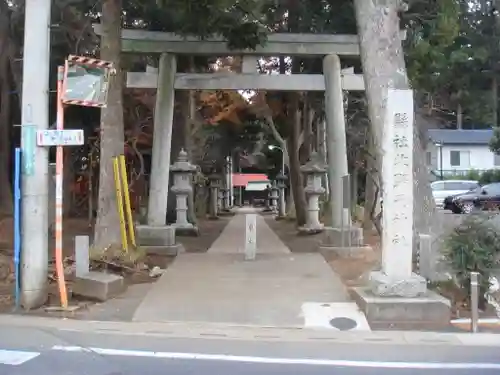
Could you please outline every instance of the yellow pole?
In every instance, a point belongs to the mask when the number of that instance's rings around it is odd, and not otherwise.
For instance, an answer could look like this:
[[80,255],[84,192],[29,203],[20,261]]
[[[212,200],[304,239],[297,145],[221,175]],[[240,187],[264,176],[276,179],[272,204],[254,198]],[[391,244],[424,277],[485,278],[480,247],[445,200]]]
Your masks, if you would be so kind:
[[120,177],[119,162],[117,157],[113,157],[113,168],[115,185],[117,202],[117,207],[119,216],[120,224],[120,228],[122,240],[122,246],[124,251],[128,253],[128,245],[126,229],[125,223],[125,219],[123,205],[122,189],[121,188]]
[[125,207],[125,211],[127,220],[129,236],[132,244],[135,248],[136,244],[134,226],[132,214],[130,198],[128,182],[127,177],[127,172],[125,160],[125,156],[120,154],[119,158],[120,168],[120,172],[123,188],[124,201]]

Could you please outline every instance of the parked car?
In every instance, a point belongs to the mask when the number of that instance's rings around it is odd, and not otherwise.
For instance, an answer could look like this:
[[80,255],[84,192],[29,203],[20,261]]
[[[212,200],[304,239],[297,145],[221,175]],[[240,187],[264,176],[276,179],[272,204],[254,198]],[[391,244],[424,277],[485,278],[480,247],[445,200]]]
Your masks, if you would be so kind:
[[498,210],[500,207],[500,183],[491,183],[477,188],[470,191],[445,198],[444,204],[445,208],[452,210],[455,213],[469,213],[475,210]]
[[434,200],[437,207],[444,207],[444,201],[446,197],[464,193],[477,188],[479,185],[478,181],[470,180],[443,180],[439,181],[431,182],[431,187]]

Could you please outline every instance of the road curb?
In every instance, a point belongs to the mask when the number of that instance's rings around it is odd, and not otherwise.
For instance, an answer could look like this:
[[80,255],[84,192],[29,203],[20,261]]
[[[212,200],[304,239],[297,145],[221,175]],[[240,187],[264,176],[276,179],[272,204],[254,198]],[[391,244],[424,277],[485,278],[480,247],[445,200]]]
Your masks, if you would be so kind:
[[350,332],[329,330],[315,330],[298,327],[264,327],[196,322],[128,322],[104,321],[84,321],[80,320],[30,316],[0,315],[0,325],[30,328],[49,329],[99,334],[133,336],[135,335],[157,337],[256,341],[295,342],[314,342],[356,344],[382,344],[420,345],[496,346],[500,346],[500,335],[488,333],[448,333],[405,331],[354,331]]

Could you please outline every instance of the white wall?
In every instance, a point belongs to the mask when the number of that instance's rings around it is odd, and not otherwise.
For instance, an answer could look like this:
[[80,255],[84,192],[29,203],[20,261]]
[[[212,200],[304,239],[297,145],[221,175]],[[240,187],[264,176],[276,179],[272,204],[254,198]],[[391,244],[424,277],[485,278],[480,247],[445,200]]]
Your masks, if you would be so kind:
[[[465,171],[474,169],[479,170],[496,169],[500,168],[500,165],[495,166],[494,162],[495,158],[494,153],[492,153],[487,145],[446,145],[442,146],[442,169],[440,165],[440,152],[439,148],[432,144],[430,144],[428,149],[431,153],[431,168],[437,170],[454,171],[452,170],[461,171]],[[451,166],[450,155],[450,151],[469,151],[470,158],[469,159],[469,165]]]

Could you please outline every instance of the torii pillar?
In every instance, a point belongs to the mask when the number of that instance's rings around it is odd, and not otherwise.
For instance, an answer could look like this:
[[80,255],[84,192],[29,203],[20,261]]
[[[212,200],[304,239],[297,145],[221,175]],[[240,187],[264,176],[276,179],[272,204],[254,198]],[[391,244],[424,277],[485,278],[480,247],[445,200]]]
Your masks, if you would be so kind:
[[366,251],[367,247],[363,246],[363,234],[362,229],[354,226],[348,210],[343,208],[343,193],[342,188],[343,184],[342,177],[348,175],[348,168],[346,134],[346,126],[343,95],[341,63],[338,55],[331,55],[325,57],[323,61],[323,72],[325,83],[325,106],[327,141],[328,177],[330,192],[330,227],[325,228],[323,242],[320,247],[321,250],[332,251],[342,255],[350,256],[357,250]]
[[169,231],[166,223],[170,167],[170,161],[175,94],[176,55],[163,53],[160,58],[159,65],[157,93],[154,113],[153,146],[147,218],[147,225],[136,227],[140,245],[159,246],[168,245],[173,240],[169,237]]

